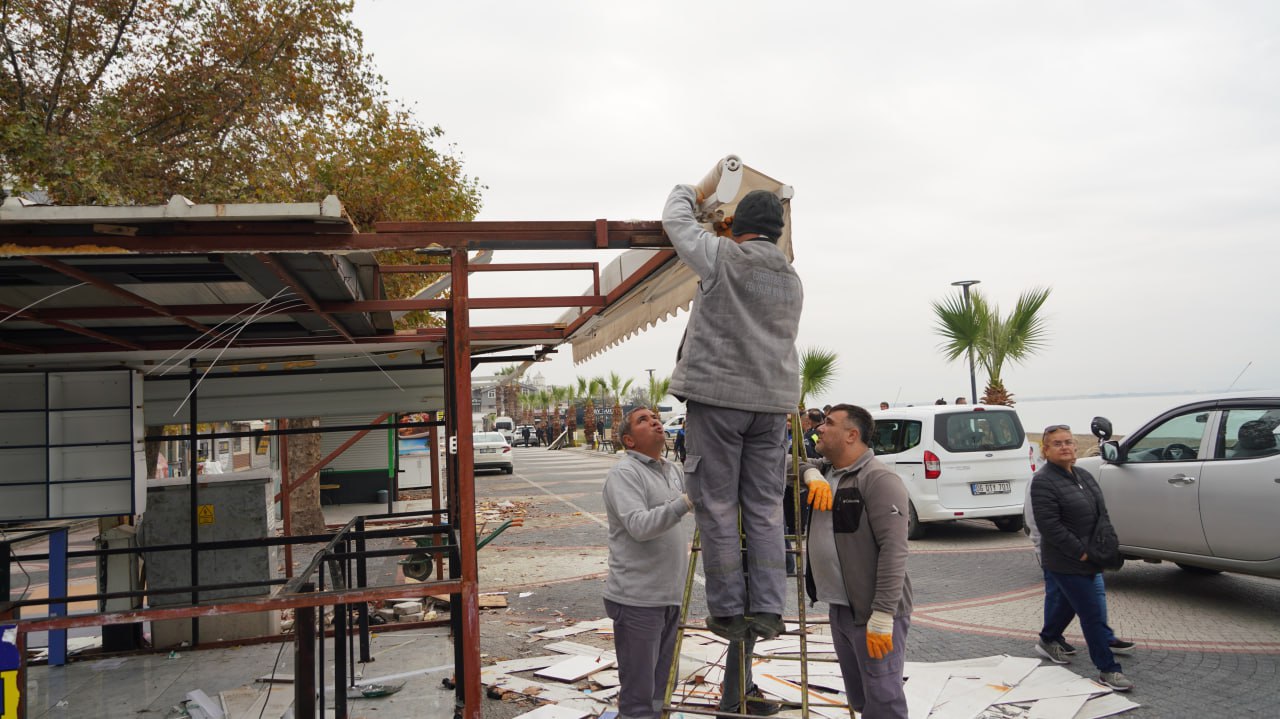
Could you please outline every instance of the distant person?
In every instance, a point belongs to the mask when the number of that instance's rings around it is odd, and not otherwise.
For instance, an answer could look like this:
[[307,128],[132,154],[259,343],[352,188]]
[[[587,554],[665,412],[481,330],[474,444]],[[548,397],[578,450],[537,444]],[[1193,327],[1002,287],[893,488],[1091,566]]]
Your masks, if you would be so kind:
[[967,405],[968,403],[965,397],[961,396],[962,397],[958,397],[954,400],[954,404],[959,405]]
[[521,429],[521,434],[523,443],[526,447],[530,445],[531,429],[528,425],[524,425]]
[[[802,283],[784,252],[776,245],[784,229],[784,210],[779,197],[768,191],[750,191],[738,202],[730,229],[733,238],[716,236],[699,225],[695,216],[699,199],[694,187],[680,184],[671,191],[663,211],[663,228],[681,260],[700,278],[671,382],[671,394],[687,403],[685,476],[696,510],[706,582],[707,628],[730,641],[742,641],[748,633],[770,640],[785,629],[780,617],[785,605],[784,529],[781,508],[785,483],[786,415],[797,407],[800,394],[798,353],[795,346],[803,300]],[[751,582],[747,583],[743,569],[740,533],[745,536]]]
[[879,407],[880,410],[886,410],[890,409],[890,404],[886,401],[881,401]]
[[875,457],[867,443],[875,423],[864,408],[840,403],[832,408],[820,430],[818,446],[824,461],[804,469],[813,509],[808,535],[809,599],[829,604],[831,632],[850,708],[861,717],[907,719],[908,710],[903,681],[906,641],[911,621],[912,591],[907,572],[908,547],[907,534],[909,497],[901,478]]
[[821,425],[825,418],[824,413],[814,407],[801,415],[802,433],[806,457],[813,459],[821,458],[816,446],[818,435],[817,427]]
[[[1033,476],[1030,490],[1034,519],[1041,536],[1040,553],[1046,581],[1045,619],[1034,650],[1057,665],[1071,662],[1059,641],[1071,620],[1078,617],[1092,661],[1100,673],[1099,682],[1115,691],[1131,691],[1135,684],[1124,675],[1111,647],[1106,621],[1105,598],[1099,595],[1095,584],[1101,567],[1090,561],[1088,551],[1097,523],[1108,519],[1103,494],[1091,474],[1076,466],[1076,441],[1066,424],[1047,427],[1042,436],[1042,454],[1047,461]],[[1049,583],[1064,601],[1051,605]]]
[[666,687],[674,655],[675,636],[687,579],[690,533],[688,523],[680,521],[694,507],[684,489],[684,475],[678,465],[661,457],[666,437],[659,416],[646,408],[637,408],[625,417],[620,441],[627,451],[605,478],[603,493],[608,522],[608,573],[603,594],[606,613],[613,621],[615,650],[620,671],[619,715],[631,719],[658,719],[666,697]]
[[946,405],[947,403],[944,398],[939,398],[935,401],[934,405]]

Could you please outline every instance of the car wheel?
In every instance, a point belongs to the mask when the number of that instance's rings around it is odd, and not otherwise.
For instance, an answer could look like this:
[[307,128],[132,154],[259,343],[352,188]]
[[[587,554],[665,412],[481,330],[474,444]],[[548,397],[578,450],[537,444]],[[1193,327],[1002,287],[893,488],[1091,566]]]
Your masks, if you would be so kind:
[[513,474],[514,470],[513,466],[508,466],[502,469],[504,473],[509,475]]
[[1184,571],[1192,574],[1205,575],[1214,575],[1222,573],[1222,570],[1201,567],[1180,563],[1176,563],[1177,566]]
[[1024,520],[1022,516],[1012,516],[1008,517],[1000,517],[992,520],[998,530],[1002,532],[1017,532],[1023,529],[1024,524]]
[[925,526],[919,521],[918,516],[913,504],[909,504],[909,516],[907,538],[911,540],[921,539],[925,533]]

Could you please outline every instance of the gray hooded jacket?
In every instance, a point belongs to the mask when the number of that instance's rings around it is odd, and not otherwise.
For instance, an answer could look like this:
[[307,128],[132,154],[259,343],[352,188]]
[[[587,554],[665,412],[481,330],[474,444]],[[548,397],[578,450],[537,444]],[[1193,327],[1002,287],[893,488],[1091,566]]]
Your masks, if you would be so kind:
[[664,208],[663,227],[681,259],[699,276],[700,282],[672,378],[671,393],[680,398],[713,406],[754,412],[781,413],[794,411],[799,401],[799,362],[795,344],[803,301],[803,285],[783,252],[771,241],[738,242],[709,233],[696,222],[694,211],[697,194],[691,186],[679,185],[671,193]]

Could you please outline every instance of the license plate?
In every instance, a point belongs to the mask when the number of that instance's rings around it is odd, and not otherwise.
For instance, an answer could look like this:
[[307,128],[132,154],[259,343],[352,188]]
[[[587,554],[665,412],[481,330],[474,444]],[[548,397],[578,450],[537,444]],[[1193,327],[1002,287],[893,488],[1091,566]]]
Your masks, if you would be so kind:
[[[482,448],[478,451],[481,453],[496,453],[497,449],[495,448]],[[1007,482],[1006,485],[1007,488]]]
[[973,495],[1007,494],[1011,492],[1011,486],[1010,482],[986,482],[982,483],[971,483],[971,491]]

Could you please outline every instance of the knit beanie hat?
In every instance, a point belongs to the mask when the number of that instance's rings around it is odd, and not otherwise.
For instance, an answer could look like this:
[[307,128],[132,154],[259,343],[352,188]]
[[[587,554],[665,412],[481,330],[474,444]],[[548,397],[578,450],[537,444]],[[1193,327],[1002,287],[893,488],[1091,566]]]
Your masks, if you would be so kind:
[[776,241],[780,236],[784,225],[782,204],[774,193],[764,190],[756,190],[749,193],[738,203],[731,226],[731,232],[735,236],[751,233],[757,233]]

